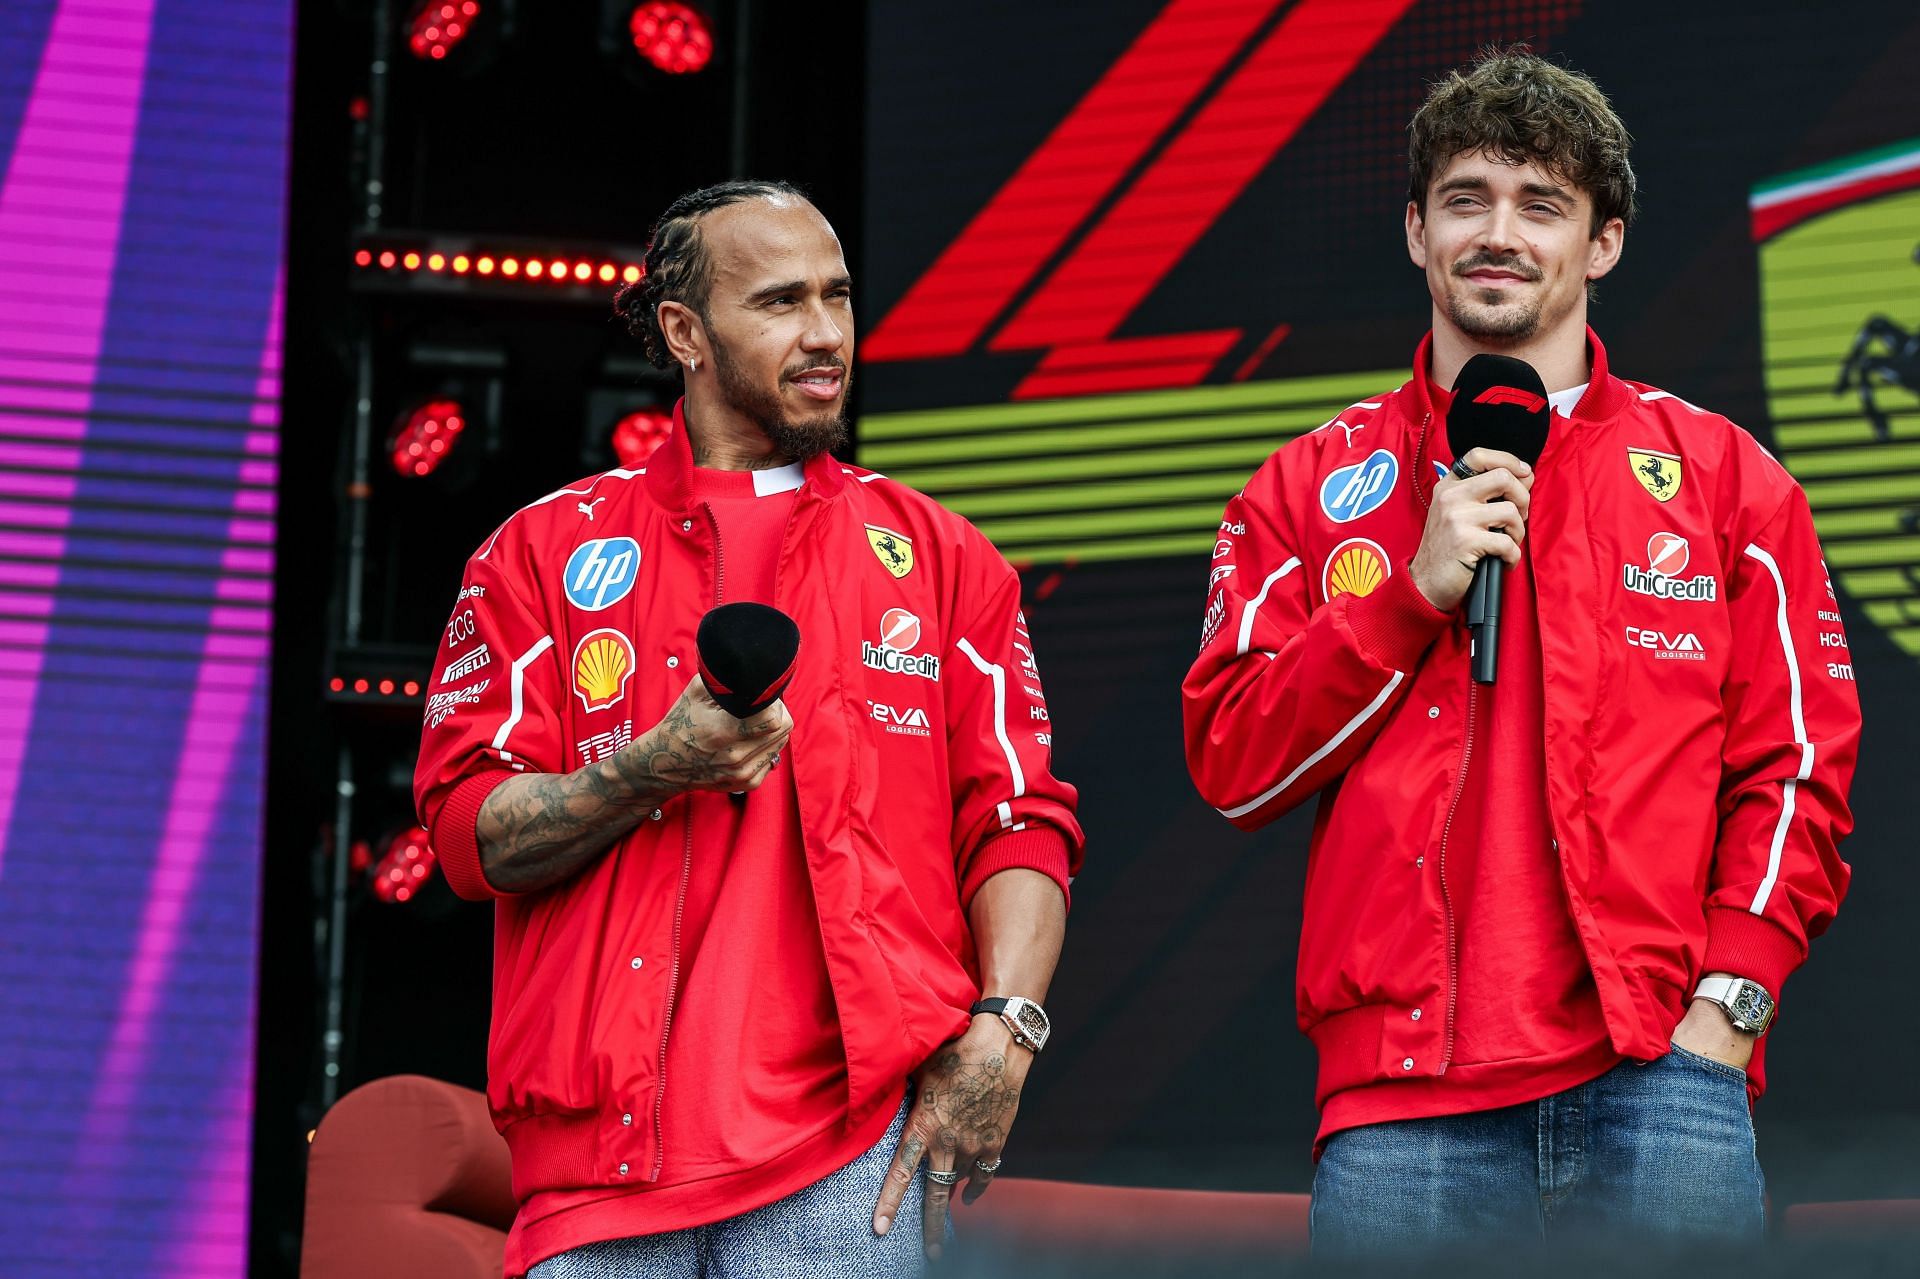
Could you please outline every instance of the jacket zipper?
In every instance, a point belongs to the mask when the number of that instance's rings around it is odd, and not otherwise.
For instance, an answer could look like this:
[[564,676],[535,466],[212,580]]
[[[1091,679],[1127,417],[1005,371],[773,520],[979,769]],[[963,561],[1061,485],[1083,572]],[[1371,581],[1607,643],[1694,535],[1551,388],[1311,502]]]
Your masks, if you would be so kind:
[[[676,1003],[681,961],[681,938],[686,896],[690,882],[692,855],[692,812],[689,806],[684,826],[682,875],[674,912],[669,984],[658,1061],[654,1123],[656,1152],[651,1180],[658,1181],[664,1163],[664,1099],[667,1081],[667,1050]],[[716,576],[715,581],[715,606],[724,601],[724,556],[718,523],[710,504],[703,506],[714,534]]]
[[1455,1034],[1458,975],[1456,923],[1445,876],[1445,860],[1451,824],[1463,795],[1471,760],[1478,693],[1478,685],[1470,683],[1465,740],[1454,792],[1443,826],[1438,857],[1438,871],[1446,926],[1448,958],[1448,980],[1443,1055],[1439,1073],[1443,1073],[1450,1063]]

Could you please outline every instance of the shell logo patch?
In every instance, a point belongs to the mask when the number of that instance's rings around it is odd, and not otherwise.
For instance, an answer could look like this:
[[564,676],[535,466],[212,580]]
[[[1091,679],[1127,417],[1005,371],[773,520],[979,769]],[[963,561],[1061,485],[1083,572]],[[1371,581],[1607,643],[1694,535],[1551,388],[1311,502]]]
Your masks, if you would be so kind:
[[584,636],[575,650],[573,662],[574,689],[588,713],[608,709],[623,699],[625,687],[635,665],[633,644],[623,633],[611,628],[599,628]]
[[1369,595],[1385,581],[1391,572],[1390,563],[1385,551],[1378,543],[1366,538],[1350,538],[1336,546],[1329,556],[1323,569],[1323,598],[1329,602],[1341,594],[1351,593],[1363,597]]

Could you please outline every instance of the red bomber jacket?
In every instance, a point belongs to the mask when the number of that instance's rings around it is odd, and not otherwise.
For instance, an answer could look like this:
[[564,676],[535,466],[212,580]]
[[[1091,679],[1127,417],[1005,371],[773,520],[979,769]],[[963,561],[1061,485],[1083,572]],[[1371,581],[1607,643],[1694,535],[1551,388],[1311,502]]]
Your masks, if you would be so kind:
[[[710,510],[691,495],[685,422],[676,408],[674,432],[644,470],[613,470],[556,492],[513,515],[472,557],[431,678],[415,789],[419,812],[454,891],[469,899],[497,898],[487,1099],[511,1150],[515,1193],[634,1184],[659,1177],[664,1063],[678,989],[678,923],[691,857],[713,850],[704,819],[731,802],[724,794],[677,795],[577,877],[537,893],[501,894],[483,876],[474,826],[486,794],[516,771],[564,773],[605,757],[660,720],[697,669],[696,628],[705,611],[726,600],[727,557]],[[1022,864],[1058,873],[1062,843],[1075,870],[1083,850],[1073,788],[1052,775],[1046,705],[1011,567],[972,525],[903,485],[824,455],[808,464],[780,550],[774,601],[797,621],[803,642],[785,699],[796,725],[789,745],[808,868],[847,1061],[850,1127],[897,1098],[907,1073],[967,1026],[978,966],[964,909],[990,873]]]
[[[1852,825],[1847,796],[1861,724],[1850,654],[1804,492],[1748,433],[1665,392],[1614,377],[1591,332],[1592,381],[1570,419],[1558,420],[1536,471],[1528,532],[1542,642],[1547,796],[1554,852],[1615,1050],[1638,1060],[1662,1055],[1701,974],[1726,970],[1779,990],[1835,914],[1851,875],[1836,846]],[[1453,460],[1419,374],[1403,386],[1278,449],[1227,506],[1216,543],[1200,652],[1182,686],[1188,763],[1202,796],[1243,829],[1255,829],[1316,794],[1296,988],[1298,1021],[1319,1052],[1318,1101],[1355,1084],[1444,1074],[1452,1056],[1457,940],[1447,881],[1449,822],[1475,755],[1475,711],[1486,695],[1470,682],[1465,624],[1428,606],[1408,577],[1437,477]],[[1764,1087],[1756,1050],[1749,1091]]]

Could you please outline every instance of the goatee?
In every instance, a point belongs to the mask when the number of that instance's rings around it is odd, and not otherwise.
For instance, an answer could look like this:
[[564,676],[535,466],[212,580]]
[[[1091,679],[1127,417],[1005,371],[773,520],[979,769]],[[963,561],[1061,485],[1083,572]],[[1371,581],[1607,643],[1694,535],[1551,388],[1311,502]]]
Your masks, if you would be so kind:
[[815,369],[830,368],[838,370],[842,379],[840,407],[803,417],[788,416],[777,390],[769,391],[755,384],[730,357],[724,347],[715,342],[714,361],[721,392],[731,406],[749,418],[791,462],[805,463],[848,443],[849,431],[843,408],[851,379],[844,362],[836,358],[808,368],[782,373],[782,381]]

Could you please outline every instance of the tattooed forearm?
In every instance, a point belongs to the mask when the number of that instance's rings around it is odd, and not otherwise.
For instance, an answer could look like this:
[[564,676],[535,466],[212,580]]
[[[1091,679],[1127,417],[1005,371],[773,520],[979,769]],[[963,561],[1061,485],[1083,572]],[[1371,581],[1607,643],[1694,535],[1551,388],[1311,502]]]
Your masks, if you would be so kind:
[[490,792],[475,824],[481,862],[486,879],[499,890],[528,893],[559,883],[583,869],[679,789],[661,776],[653,765],[659,733],[609,758],[567,774],[530,774],[511,778]]

